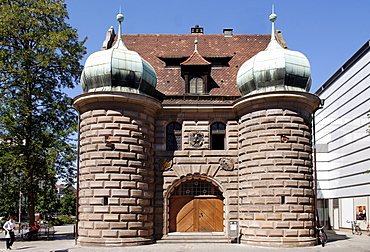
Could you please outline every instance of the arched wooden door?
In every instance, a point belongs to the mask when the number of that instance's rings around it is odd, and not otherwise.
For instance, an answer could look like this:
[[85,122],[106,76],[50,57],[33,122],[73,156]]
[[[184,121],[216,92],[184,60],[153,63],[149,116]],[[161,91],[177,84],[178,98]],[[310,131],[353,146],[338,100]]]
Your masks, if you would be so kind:
[[223,231],[223,200],[220,192],[213,184],[203,181],[195,180],[184,183],[177,187],[170,198],[169,207],[169,228],[170,232],[219,232]]

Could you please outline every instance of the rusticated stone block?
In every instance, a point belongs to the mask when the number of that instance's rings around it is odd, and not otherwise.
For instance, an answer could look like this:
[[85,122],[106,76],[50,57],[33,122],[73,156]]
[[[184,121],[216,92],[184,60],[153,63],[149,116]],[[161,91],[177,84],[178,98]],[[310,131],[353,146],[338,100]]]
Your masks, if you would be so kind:
[[303,229],[304,227],[304,222],[302,221],[290,221],[289,224],[291,229]]
[[121,181],[129,181],[131,177],[130,176],[129,174],[110,174],[111,181],[112,180],[116,181],[114,180]]
[[94,222],[93,225],[94,223],[94,228],[97,229],[108,229],[110,228],[110,224],[107,222]]
[[120,170],[121,172],[126,174],[131,173],[136,173],[137,171],[137,169],[133,167],[121,167]]
[[120,215],[118,214],[103,214],[103,217],[104,221],[119,221],[120,219]]
[[285,197],[285,203],[288,204],[297,204],[298,202],[298,197]]
[[143,207],[141,206],[129,206],[129,212],[132,213],[143,213]]
[[300,212],[300,213],[304,212],[304,206],[302,205],[290,205],[290,208],[291,212]]
[[112,196],[115,197],[129,197],[129,190],[127,189],[111,189]]
[[100,238],[101,236],[101,232],[103,231],[95,229],[94,229],[91,229],[87,230],[87,236],[91,237]]
[[270,237],[283,237],[284,235],[284,231],[280,229],[271,229],[273,230],[269,230],[268,235]]
[[289,222],[287,221],[279,221],[275,222],[275,225],[276,229],[288,229],[289,227]]
[[109,225],[110,223],[110,228],[113,229],[127,229],[128,225],[128,223],[126,222],[110,222]]
[[139,229],[143,227],[143,223],[141,222],[128,222],[128,228],[131,229]]
[[280,204],[281,202],[281,201],[280,197],[266,197],[265,200],[266,204]]
[[143,191],[141,190],[137,190],[131,189],[130,192],[130,196],[136,198],[142,197],[142,195]]
[[273,221],[282,220],[282,214],[280,213],[269,213],[265,215],[267,216],[266,220],[271,220],[269,221],[275,220]]
[[290,206],[288,205],[287,205],[283,204],[285,205],[275,205],[274,208],[275,212],[288,212],[289,214],[290,210]]
[[298,187],[298,181],[292,180],[285,180],[287,181],[283,181],[284,187]]
[[109,213],[110,211],[109,206],[94,206],[93,208],[93,212],[96,213]]
[[126,214],[120,214],[120,217],[121,221],[137,221],[137,215],[135,214],[130,213],[130,214],[128,213],[124,213]]
[[298,235],[298,230],[296,229],[286,229],[288,230],[284,230],[284,233],[285,237],[297,237]]
[[94,214],[90,213],[86,215],[86,219],[90,221],[95,221],[93,220],[99,221],[103,220],[103,214]]
[[118,233],[119,237],[136,237],[137,235],[137,230],[118,230]]
[[111,166],[106,166],[108,167],[104,167],[104,171],[107,173],[110,173],[112,176],[112,174],[120,172],[120,168],[119,167]]
[[106,159],[120,159],[121,155],[120,157],[120,152],[112,151],[107,151],[103,153],[105,154],[104,155]]
[[274,222],[272,221],[261,221],[260,223],[260,227],[263,229],[274,229]]
[[120,204],[119,199],[120,198],[109,198],[108,201],[108,205],[119,205]]
[[138,236],[140,236],[140,237],[152,235],[152,232],[149,230],[138,230]]
[[311,233],[309,229],[301,229],[303,230],[298,230],[298,233],[299,237],[306,237],[311,236]]
[[109,190],[111,189],[94,189],[93,192],[94,196],[99,196],[101,197],[106,196],[110,196],[111,191]]
[[127,206],[110,206],[110,212],[113,213],[128,213],[129,211],[129,207]]
[[300,221],[306,220],[310,220],[311,215],[308,213],[298,213],[298,220],[302,220]]
[[290,213],[288,212],[284,213],[283,211],[282,216],[282,220],[286,221],[287,220],[297,220],[298,217],[296,213]]
[[256,229],[255,231],[255,235],[258,236],[267,237],[269,232],[269,229]]
[[134,181],[123,181],[119,182],[121,183],[121,188],[136,188],[136,182]]
[[266,220],[266,215],[263,213],[254,213],[254,220]]

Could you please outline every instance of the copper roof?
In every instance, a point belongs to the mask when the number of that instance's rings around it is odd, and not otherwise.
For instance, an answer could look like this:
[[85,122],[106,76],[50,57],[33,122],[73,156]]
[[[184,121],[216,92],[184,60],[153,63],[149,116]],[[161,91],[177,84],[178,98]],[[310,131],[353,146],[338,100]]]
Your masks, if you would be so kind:
[[208,95],[215,96],[241,96],[236,84],[236,76],[240,66],[246,61],[267,47],[271,35],[267,34],[260,35],[240,34],[235,34],[231,37],[226,37],[222,34],[183,34],[179,35],[175,34],[127,34],[122,36],[123,41],[129,50],[135,51],[152,65],[157,74],[157,90],[167,96],[185,95],[185,85],[184,80],[181,76],[181,69],[180,64],[177,66],[166,66],[165,59],[180,60],[179,63],[183,62],[192,56],[194,52],[194,39],[199,40],[198,49],[199,55],[206,61],[214,62],[218,58],[223,60],[227,59],[227,65],[212,65],[211,77],[215,84],[210,91]]

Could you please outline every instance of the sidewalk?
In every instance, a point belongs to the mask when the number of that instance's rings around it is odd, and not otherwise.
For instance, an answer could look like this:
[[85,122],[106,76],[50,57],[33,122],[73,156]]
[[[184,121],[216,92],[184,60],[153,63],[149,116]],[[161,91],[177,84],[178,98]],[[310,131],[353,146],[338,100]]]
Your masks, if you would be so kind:
[[[152,252],[154,251],[167,252],[243,252],[247,251],[249,252],[284,251],[291,252],[295,251],[304,252],[328,251],[333,252],[361,252],[370,251],[370,236],[368,236],[366,231],[362,236],[354,235],[348,232],[339,232],[327,231],[329,240],[328,244],[324,247],[319,246],[299,248],[271,248],[251,246],[247,245],[235,244],[205,243],[207,244],[158,244],[138,246],[122,247],[83,247],[76,245],[73,236],[73,225],[55,227],[57,232],[56,237],[50,240],[26,241],[22,241],[19,237],[14,244],[12,250],[15,251],[60,252],[107,252],[111,251],[136,252]],[[1,240],[0,251],[5,251],[5,241],[3,236]]]

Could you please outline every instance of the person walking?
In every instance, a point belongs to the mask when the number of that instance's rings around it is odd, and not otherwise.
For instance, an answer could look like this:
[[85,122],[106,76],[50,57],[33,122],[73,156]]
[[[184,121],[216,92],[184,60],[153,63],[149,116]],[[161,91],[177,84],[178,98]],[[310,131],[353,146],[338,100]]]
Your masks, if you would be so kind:
[[5,234],[7,250],[11,250],[11,246],[12,246],[15,240],[14,228],[15,228],[14,218],[11,215],[7,220],[3,226],[4,231],[5,229]]

